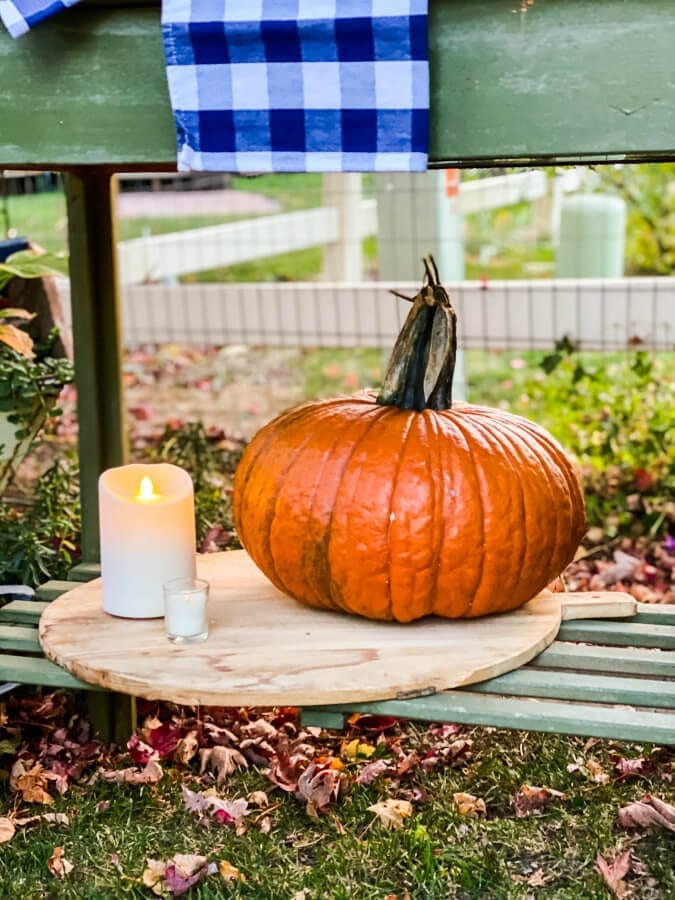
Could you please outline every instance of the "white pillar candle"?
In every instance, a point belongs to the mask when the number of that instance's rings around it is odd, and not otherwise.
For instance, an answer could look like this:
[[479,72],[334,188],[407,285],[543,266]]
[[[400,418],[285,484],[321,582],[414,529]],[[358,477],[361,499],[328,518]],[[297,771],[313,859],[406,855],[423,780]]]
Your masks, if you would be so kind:
[[193,486],[189,474],[175,465],[163,464],[134,464],[106,470],[99,478],[99,507],[103,609],[113,615],[131,618],[146,618],[159,617],[164,614],[163,585],[166,581],[179,578],[194,578],[196,553]]

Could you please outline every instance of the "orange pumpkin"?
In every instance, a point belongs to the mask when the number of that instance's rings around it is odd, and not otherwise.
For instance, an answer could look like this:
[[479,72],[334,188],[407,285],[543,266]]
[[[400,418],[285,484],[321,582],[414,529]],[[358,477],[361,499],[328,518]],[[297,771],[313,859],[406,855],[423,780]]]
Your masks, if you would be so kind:
[[233,510],[239,538],[256,564],[279,589],[305,604],[380,619],[407,622],[432,614],[447,617],[474,617],[515,609],[540,592],[571,561],[585,529],[583,497],[575,471],[559,445],[545,430],[525,419],[497,409],[465,404],[452,408],[451,390],[456,351],[456,316],[431,258],[425,260],[426,278],[394,348],[381,393],[311,402],[287,411],[259,431],[245,451],[235,476]]

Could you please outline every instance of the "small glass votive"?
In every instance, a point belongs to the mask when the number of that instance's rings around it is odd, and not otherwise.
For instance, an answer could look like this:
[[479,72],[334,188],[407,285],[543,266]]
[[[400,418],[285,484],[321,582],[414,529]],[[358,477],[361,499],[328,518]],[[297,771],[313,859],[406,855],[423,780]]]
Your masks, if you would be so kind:
[[165,627],[168,639],[174,643],[191,643],[205,640],[208,636],[208,608],[209,584],[206,580],[188,578],[170,580],[163,585],[164,599]]

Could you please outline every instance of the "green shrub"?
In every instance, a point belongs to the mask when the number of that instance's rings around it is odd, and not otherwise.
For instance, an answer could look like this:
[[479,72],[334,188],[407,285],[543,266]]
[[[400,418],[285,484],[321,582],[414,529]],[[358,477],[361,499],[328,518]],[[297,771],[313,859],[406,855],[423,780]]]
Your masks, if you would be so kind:
[[556,351],[542,358],[540,371],[525,382],[523,393],[514,408],[551,431],[579,463],[586,494],[589,523],[601,526],[609,534],[659,534],[675,521],[675,384],[662,357],[652,356],[643,351],[633,351],[607,363],[592,363],[577,353],[567,338],[556,344]]

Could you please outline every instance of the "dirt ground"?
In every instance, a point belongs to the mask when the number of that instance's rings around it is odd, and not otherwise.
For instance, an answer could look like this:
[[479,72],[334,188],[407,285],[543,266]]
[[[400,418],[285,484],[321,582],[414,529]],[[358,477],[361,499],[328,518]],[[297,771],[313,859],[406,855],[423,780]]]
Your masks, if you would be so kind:
[[285,409],[303,400],[303,386],[297,364],[298,351],[290,349],[265,349],[240,346],[231,346],[218,350],[203,351],[167,346],[155,356],[153,351],[137,351],[129,356],[125,370],[125,397],[130,416],[136,427],[156,428],[172,418],[187,421],[201,420],[207,425],[221,428],[232,437],[250,439],[257,430]]

